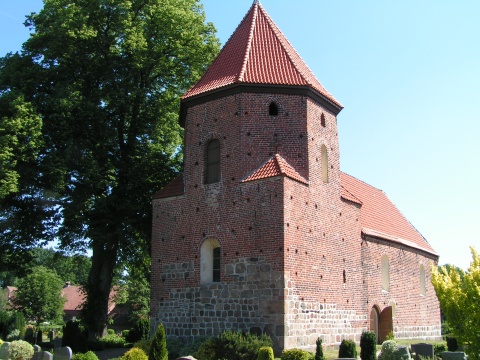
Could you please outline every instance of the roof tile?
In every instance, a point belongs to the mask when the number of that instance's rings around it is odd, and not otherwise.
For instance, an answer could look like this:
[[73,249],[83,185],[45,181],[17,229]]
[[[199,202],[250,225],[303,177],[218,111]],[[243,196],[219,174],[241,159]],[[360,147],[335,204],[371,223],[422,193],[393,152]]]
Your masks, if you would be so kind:
[[348,196],[352,195],[361,202],[361,220],[362,232],[366,234],[383,238],[387,240],[393,241],[421,249],[437,256],[437,254],[426,240],[402,214],[388,198],[384,192],[349,175],[341,172],[340,177],[342,188],[341,196],[345,199],[352,201]]
[[276,154],[271,158],[267,160],[267,161],[251,174],[245,178],[242,182],[246,182],[279,176],[285,176],[302,183],[308,184],[308,181],[301,176],[285,159],[278,154]]
[[255,2],[240,24],[225,45],[217,57],[197,84],[192,87],[182,98],[185,99],[227,86],[240,83],[249,84],[257,84],[307,86],[315,90],[331,102],[340,107],[341,105],[321,84],[296,51],[259,3]]
[[180,196],[184,194],[184,186],[183,175],[182,173],[177,176],[177,177],[164,187],[153,195],[153,199],[158,199],[172,197],[176,196]]

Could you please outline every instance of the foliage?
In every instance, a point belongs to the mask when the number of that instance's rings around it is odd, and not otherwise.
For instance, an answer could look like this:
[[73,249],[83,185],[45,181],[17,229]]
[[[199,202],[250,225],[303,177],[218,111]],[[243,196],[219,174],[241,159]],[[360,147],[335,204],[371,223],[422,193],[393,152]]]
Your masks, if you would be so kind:
[[383,342],[382,346],[381,351],[378,358],[380,360],[397,360],[397,356],[396,354],[398,350],[398,346],[394,340],[387,340]]
[[281,356],[281,360],[308,360],[309,358],[309,353],[306,351],[299,349],[288,349],[283,351]]
[[21,312],[14,310],[7,311],[3,310],[0,310],[0,337],[3,337],[5,339],[9,339],[16,340],[25,335],[26,327],[26,321],[24,316]]
[[[180,351],[181,354],[189,355],[193,355],[196,354],[204,342],[205,342],[210,338],[208,337],[200,336],[195,338],[194,338],[193,342],[189,344],[185,344],[183,348]],[[197,357],[195,358],[201,359],[201,357],[194,356]]]
[[149,318],[138,318],[136,322],[134,323],[134,327],[129,331],[126,337],[127,342],[131,342],[131,343],[144,339],[148,339],[150,326]]
[[11,342],[9,347],[8,350],[9,355],[9,359],[14,360],[27,360],[31,359],[34,353],[34,349],[32,345],[27,342],[23,340],[17,340]]
[[143,339],[138,341],[133,344],[133,347],[142,349],[146,354],[148,354],[150,353],[151,345],[151,340],[149,339]]
[[0,200],[10,195],[19,191],[19,181],[20,173],[18,168],[24,166],[35,159],[42,144],[41,132],[42,124],[41,118],[36,112],[32,104],[26,101],[21,93],[14,92],[10,92],[3,94],[0,91]]
[[168,356],[169,360],[173,360],[179,358],[180,356],[187,355],[189,354],[185,354],[181,352],[184,346],[184,344],[182,340],[175,336],[168,336],[167,339],[167,344]]
[[148,356],[147,355],[142,349],[134,347],[125,353],[121,358],[121,360],[148,360]]
[[360,358],[363,360],[376,360],[377,358],[376,351],[376,347],[377,341],[375,333],[368,331],[362,333],[360,341],[360,347],[361,349],[360,354]]
[[434,353],[437,358],[441,358],[441,353],[447,351],[447,347],[446,343],[437,343],[435,344],[434,345]]
[[123,337],[119,336],[117,336],[114,332],[113,334],[109,334],[97,340],[98,345],[97,346],[102,349],[109,348],[121,348],[126,346],[126,341]]
[[454,336],[446,336],[446,342],[448,351],[452,351],[453,352],[458,350],[459,348],[459,346],[457,340]]
[[150,352],[148,356],[150,360],[168,360],[168,353],[167,349],[166,340],[165,330],[163,324],[159,324],[156,331],[152,341]]
[[63,347],[67,346],[71,348],[74,353],[83,353],[87,351],[87,335],[85,330],[78,321],[68,321],[65,325],[63,329],[63,333],[62,344]]
[[98,358],[96,354],[92,351],[89,351],[85,353],[76,353],[72,356],[72,360],[98,360]]
[[432,283],[438,297],[442,311],[446,318],[457,340],[464,348],[470,359],[475,360],[480,359],[480,333],[478,330],[480,326],[480,254],[471,246],[472,261],[467,271],[456,268],[452,268],[448,269],[444,267],[439,271],[436,267],[432,266]]
[[265,347],[261,347],[258,352],[257,360],[274,360],[274,355],[273,348],[269,346],[263,346]]
[[352,340],[343,339],[340,345],[338,357],[341,358],[355,358],[357,357],[357,353],[356,346],[355,342]]
[[266,335],[257,336],[253,334],[229,331],[223,331],[218,337],[209,339],[202,344],[194,356],[197,358],[208,360],[222,359],[239,360],[256,360],[259,349],[264,346],[272,346],[273,344],[271,339]]
[[395,337],[393,331],[391,330],[386,336],[386,340],[395,340]]
[[325,357],[323,353],[322,339],[321,338],[317,338],[316,343],[316,347],[314,360],[325,360]]
[[[206,23],[202,6],[195,0],[101,0],[95,1],[45,0],[40,12],[29,15],[25,24],[31,31],[31,36],[23,45],[21,53],[0,58],[0,93],[3,101],[11,106],[17,98],[32,119],[42,119],[40,149],[34,148],[38,155],[25,166],[17,162],[14,169],[18,174],[17,191],[12,194],[10,185],[8,195],[0,201],[0,239],[10,247],[26,248],[58,238],[61,247],[71,251],[92,248],[92,266],[86,286],[87,298],[82,316],[92,336],[103,336],[107,323],[108,298],[114,274],[122,263],[136,263],[148,258],[151,227],[151,200],[153,193],[171,181],[181,167],[182,130],[178,124],[179,101],[181,96],[200,76],[219,50],[213,24]],[[6,114],[6,123],[15,118],[14,114]],[[23,153],[19,150],[12,150],[18,157]],[[22,122],[26,121],[28,115],[22,115]]]
[[15,294],[14,304],[25,314],[26,318],[35,319],[38,325],[42,320],[49,320],[54,321],[62,318],[63,312],[63,307],[65,300],[62,295],[63,282],[54,271],[48,269],[42,266],[32,268],[32,273],[21,279],[17,283],[18,289]]
[[9,341],[19,340],[20,338],[20,331],[17,329],[12,329],[14,330],[10,331],[6,337],[6,340]]

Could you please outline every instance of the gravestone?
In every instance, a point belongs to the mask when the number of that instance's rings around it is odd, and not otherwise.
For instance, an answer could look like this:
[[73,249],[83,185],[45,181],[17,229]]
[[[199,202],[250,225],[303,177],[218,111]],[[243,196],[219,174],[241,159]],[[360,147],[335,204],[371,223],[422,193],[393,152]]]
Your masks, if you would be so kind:
[[54,340],[53,343],[54,349],[56,349],[62,347],[62,338],[61,338],[57,336]]
[[4,342],[0,347],[0,359],[4,360],[8,360],[9,354],[8,347],[9,349],[9,344],[8,342]]
[[42,354],[42,359],[40,360],[53,360],[53,356],[50,352],[46,351],[43,351]]
[[34,345],[33,348],[34,348],[34,352],[33,356],[31,360],[41,360],[42,358],[42,350],[40,346],[38,345]]
[[70,347],[63,347],[56,349],[53,355],[53,360],[71,360],[72,356],[72,351]]
[[464,352],[453,352],[445,351],[447,352],[442,352],[441,356],[442,358],[442,360],[467,360],[468,358]]
[[420,360],[420,356],[424,358],[426,357],[430,359],[434,359],[434,346],[431,344],[421,343],[417,343],[419,344],[413,344],[411,345],[412,351],[416,354],[415,357],[416,360]]
[[410,353],[407,347],[408,346],[398,346],[396,353],[400,354],[399,355],[399,358],[403,359],[401,360],[406,360],[411,359]]

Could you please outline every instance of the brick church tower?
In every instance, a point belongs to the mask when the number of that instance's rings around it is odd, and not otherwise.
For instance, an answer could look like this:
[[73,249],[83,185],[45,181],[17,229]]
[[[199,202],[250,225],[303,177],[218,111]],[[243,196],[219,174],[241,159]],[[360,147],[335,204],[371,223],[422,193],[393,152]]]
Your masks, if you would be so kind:
[[313,347],[318,336],[327,344],[337,344],[344,338],[359,340],[362,331],[369,329],[376,332],[381,341],[392,330],[396,337],[438,338],[440,334],[439,306],[429,278],[430,264],[438,262],[438,255],[381,191],[341,172],[337,125],[337,116],[343,107],[319,82],[259,3],[256,0],[238,27],[200,81],[185,94],[181,102],[180,122],[185,129],[184,172],[154,196],[153,206],[151,324],[164,323],[167,334],[190,340],[197,336],[212,336],[228,329],[270,334],[277,349]]

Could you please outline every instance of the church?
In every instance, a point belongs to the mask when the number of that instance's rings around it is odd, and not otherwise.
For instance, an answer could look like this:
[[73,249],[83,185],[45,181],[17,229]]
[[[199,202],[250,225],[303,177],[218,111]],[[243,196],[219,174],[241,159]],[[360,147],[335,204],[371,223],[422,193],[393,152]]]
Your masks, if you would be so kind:
[[220,53],[201,78],[182,98],[179,120],[184,130],[184,171],[153,197],[151,308],[151,327],[163,322],[167,334],[190,341],[199,336],[214,336],[226,330],[269,334],[277,351],[289,348],[312,348],[319,336],[325,345],[338,345],[343,338],[359,342],[362,331],[374,331],[380,343],[391,333],[397,338],[438,339],[442,336],[439,304],[430,281],[430,266],[438,263],[438,254],[381,190],[341,171],[337,124],[337,116],[344,107],[322,85],[259,3],[255,1]]

